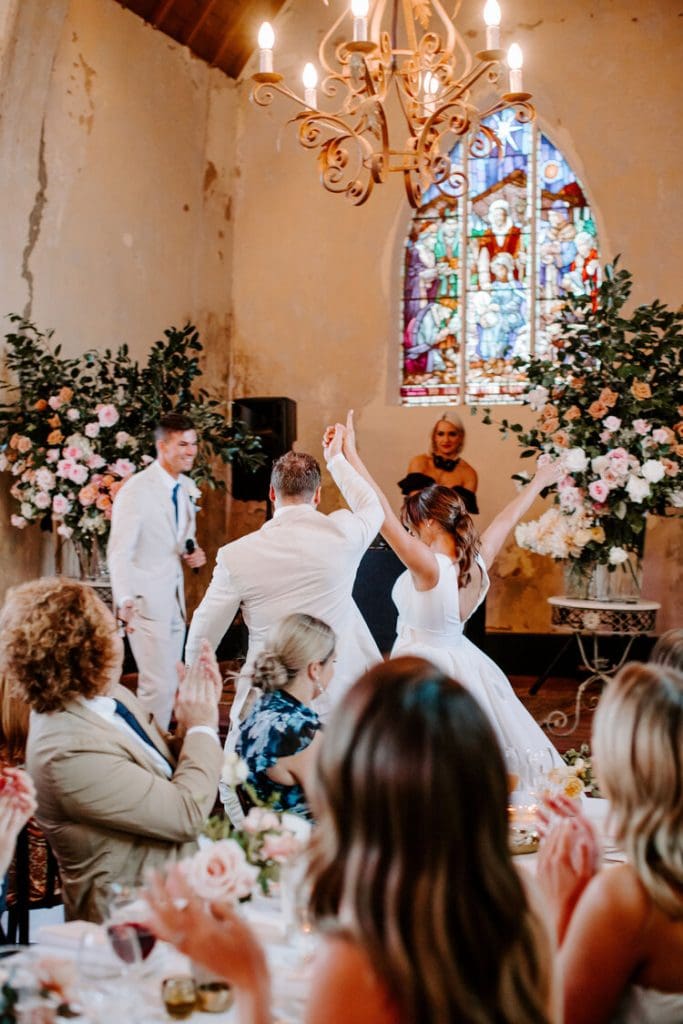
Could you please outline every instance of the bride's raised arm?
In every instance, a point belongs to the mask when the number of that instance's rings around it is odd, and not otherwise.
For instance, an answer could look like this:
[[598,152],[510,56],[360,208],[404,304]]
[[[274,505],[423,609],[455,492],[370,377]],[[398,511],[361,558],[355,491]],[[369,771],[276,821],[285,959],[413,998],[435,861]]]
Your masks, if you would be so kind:
[[507,504],[481,535],[480,552],[487,569],[491,566],[503,545],[507,536],[521,518],[529,509],[541,491],[556,484],[566,472],[559,459],[539,466],[533,478],[512,501]]
[[408,533],[394,512],[385,495],[366,467],[359,455],[356,446],[352,409],[347,416],[346,425],[338,424],[333,428],[328,428],[325,437],[326,446],[333,442],[333,437],[341,432],[343,439],[342,451],[350,465],[372,486],[380,501],[385,516],[380,532],[387,543],[411,573],[418,589],[429,589],[437,583],[439,572],[438,563],[435,556],[426,545]]

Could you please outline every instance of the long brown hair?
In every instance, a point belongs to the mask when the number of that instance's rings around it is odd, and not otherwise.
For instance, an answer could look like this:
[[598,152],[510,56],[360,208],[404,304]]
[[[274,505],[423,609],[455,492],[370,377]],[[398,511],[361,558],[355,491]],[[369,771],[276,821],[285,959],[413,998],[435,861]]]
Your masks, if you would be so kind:
[[347,934],[364,952],[398,1010],[401,1024],[481,1024],[545,1024],[549,1020],[550,982],[549,957],[541,940],[543,929],[532,912],[508,851],[506,774],[501,753],[487,717],[467,690],[423,659],[403,657],[381,664],[361,678],[336,708],[326,731],[312,804],[319,825],[315,834],[311,867],[313,915],[322,922],[338,919]]
[[435,484],[411,495],[405,499],[401,512],[401,520],[404,526],[416,528],[430,518],[435,521],[454,538],[459,569],[460,585],[465,586],[470,582],[472,564],[479,549],[479,536],[460,496],[448,487]]

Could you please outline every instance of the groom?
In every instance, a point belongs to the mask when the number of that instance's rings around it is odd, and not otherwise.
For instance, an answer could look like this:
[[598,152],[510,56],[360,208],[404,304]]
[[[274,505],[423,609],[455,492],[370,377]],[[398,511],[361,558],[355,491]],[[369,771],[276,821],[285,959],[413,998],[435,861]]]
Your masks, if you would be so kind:
[[186,662],[191,665],[196,658],[203,638],[215,648],[240,607],[249,630],[247,668],[264,645],[268,629],[286,615],[298,612],[308,613],[328,623],[337,635],[337,656],[334,677],[327,693],[334,704],[357,678],[382,657],[351,595],[360,559],[383,523],[383,511],[373,490],[348,463],[341,453],[342,437],[339,430],[324,450],[328,468],[350,508],[323,515],[317,509],[320,498],[320,468],[314,456],[290,451],[276,461],[271,474],[270,499],[274,505],[274,516],[258,530],[219,549],[211,583],[192,619],[186,649]]

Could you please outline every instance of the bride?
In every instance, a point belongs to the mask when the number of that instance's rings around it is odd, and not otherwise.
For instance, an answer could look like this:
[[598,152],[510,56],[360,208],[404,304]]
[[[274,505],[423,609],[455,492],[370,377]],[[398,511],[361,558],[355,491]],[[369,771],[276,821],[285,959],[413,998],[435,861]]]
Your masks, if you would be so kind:
[[468,688],[489,716],[503,749],[511,747],[521,754],[528,750],[550,750],[554,764],[563,764],[547,737],[516,696],[508,680],[497,665],[463,635],[463,626],[485,597],[489,584],[488,571],[509,533],[543,489],[556,483],[564,471],[556,461],[539,467],[530,484],[499,513],[480,538],[458,495],[448,488],[436,484],[405,499],[401,522],[360,458],[355,445],[353,413],[349,412],[346,424],[327,429],[323,443],[330,445],[338,431],[343,435],[342,452],[350,464],[374,487],[386,515],[380,532],[407,569],[397,580],[391,595],[398,609],[397,638],[390,656],[410,654],[427,659]]

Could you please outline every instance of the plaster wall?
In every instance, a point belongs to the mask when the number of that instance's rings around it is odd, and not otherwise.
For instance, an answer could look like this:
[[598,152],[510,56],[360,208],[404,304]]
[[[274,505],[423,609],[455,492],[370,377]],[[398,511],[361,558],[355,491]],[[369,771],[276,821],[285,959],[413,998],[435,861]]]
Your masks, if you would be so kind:
[[[235,244],[234,288],[233,389],[248,395],[286,395],[298,401],[299,448],[318,453],[323,425],[354,407],[362,449],[372,471],[398,506],[397,480],[403,475],[410,456],[426,449],[431,426],[440,413],[434,408],[405,408],[398,405],[398,329],[402,247],[410,216],[399,178],[377,187],[366,205],[357,209],[318,186],[315,156],[297,146],[294,128],[283,126],[296,110],[281,98],[264,110],[249,102],[251,66],[239,86]],[[670,0],[577,0],[567,5],[551,5],[543,0],[515,0],[512,20],[503,25],[503,46],[517,38],[525,54],[525,83],[532,92],[542,126],[562,148],[586,187],[598,220],[604,257],[623,253],[623,264],[635,274],[635,301],[659,299],[677,307],[681,299],[678,263],[663,256],[679,247],[683,217],[679,199],[680,163],[675,127],[683,114],[677,67],[683,47],[683,17]],[[548,631],[549,613],[544,599],[560,587],[559,569],[549,560],[522,551],[510,542],[496,566],[488,609],[488,627],[504,631]],[[480,473],[480,526],[484,526],[514,492],[510,476],[521,467],[516,444],[465,413],[468,432],[466,456]],[[682,621],[678,581],[683,555],[680,519],[676,522],[651,521],[648,531],[644,595],[662,601],[659,630]],[[296,0],[285,7],[276,22],[276,67],[295,88],[305,61],[313,57],[322,31],[341,4],[328,11],[315,0]],[[464,0],[458,22],[473,50],[483,42],[481,4]],[[235,502],[232,532],[256,525],[252,509],[247,519]],[[331,486],[323,493],[326,508],[339,501]]]
[[[0,10],[0,45],[4,57],[0,74],[0,189],[9,200],[0,205],[0,312],[19,311],[44,329],[52,326],[67,355],[127,342],[134,356],[144,360],[151,345],[169,325],[195,321],[206,345],[206,373],[212,385],[224,389],[228,374],[233,244],[231,198],[234,161],[235,86],[231,81],[110,0],[24,0],[18,5],[6,0]],[[21,533],[10,527],[6,474],[0,498],[0,558],[3,587],[51,568],[51,545],[32,528]],[[208,499],[206,535],[219,541],[225,534],[224,501]]]

